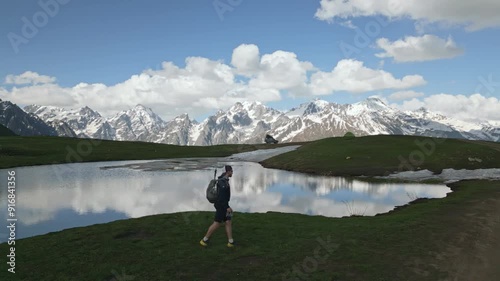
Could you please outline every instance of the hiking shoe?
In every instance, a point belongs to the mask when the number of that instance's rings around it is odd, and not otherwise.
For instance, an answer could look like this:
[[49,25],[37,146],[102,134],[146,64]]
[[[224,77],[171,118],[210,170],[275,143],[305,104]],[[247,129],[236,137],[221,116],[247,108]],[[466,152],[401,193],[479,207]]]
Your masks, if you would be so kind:
[[204,247],[207,247],[208,245],[208,241],[204,241],[203,239],[201,240],[200,240],[199,244]]
[[235,246],[233,241],[233,243],[228,242],[227,245],[227,247],[231,248]]

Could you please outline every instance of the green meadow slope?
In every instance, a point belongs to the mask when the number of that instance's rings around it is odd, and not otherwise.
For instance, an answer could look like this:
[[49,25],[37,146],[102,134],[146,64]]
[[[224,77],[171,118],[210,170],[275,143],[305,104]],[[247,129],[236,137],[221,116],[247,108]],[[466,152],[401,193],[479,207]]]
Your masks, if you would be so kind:
[[[349,281],[452,280],[500,280],[500,271],[497,265],[500,259],[500,181],[472,180],[450,184],[453,192],[443,199],[418,199],[411,204],[382,215],[371,217],[332,218],[282,213],[236,213],[234,217],[234,231],[237,247],[233,249],[226,248],[224,229],[219,229],[208,248],[202,248],[198,243],[213,219],[213,212],[193,212],[157,215],[69,229],[16,241],[16,275],[7,271],[6,255],[11,251],[6,243],[1,244],[0,280],[79,280],[272,280],[345,280]],[[429,169],[437,173],[446,167],[471,169],[499,167],[500,143],[468,141],[396,136],[375,136],[350,139],[332,138],[304,144],[299,150],[280,155],[263,162],[264,166],[302,172],[329,175],[381,175],[412,168]],[[256,145],[251,146],[181,147],[141,143],[101,142],[81,161],[92,161],[178,157],[224,156],[237,152],[277,146]],[[42,164],[57,161],[65,162],[66,148],[78,145],[79,140],[51,138],[12,138],[8,143],[0,139],[11,154],[0,153],[0,164],[6,166]],[[406,158],[411,166],[420,150],[423,156],[417,167],[401,166]],[[18,162],[12,163],[3,157],[12,157]]]
[[258,149],[272,148],[289,145],[291,144],[270,145],[266,144],[246,145],[189,146],[181,146],[141,142],[128,142],[69,138],[57,137],[25,137],[18,136],[14,137],[0,137],[0,168],[7,168],[23,166],[65,163],[102,161],[129,160],[139,160],[177,158],[208,157],[225,157],[237,153],[250,151]]
[[[424,137],[402,136],[370,136],[353,138],[330,138],[307,143],[297,143],[303,145],[299,149],[261,162],[265,167],[317,174],[345,176],[371,175],[383,175],[397,171],[416,169],[427,169],[439,173],[443,168],[470,169],[500,167],[500,143],[451,139],[440,139]],[[266,144],[246,145],[180,146],[140,142],[126,142],[50,137],[27,137],[13,136],[0,138],[0,168],[61,163],[125,160],[206,157],[224,157],[237,153],[297,144],[293,143],[273,145]],[[482,161],[470,161],[469,158]]]
[[0,124],[0,137],[9,136],[16,136],[16,134],[6,127]]
[[269,159],[261,163],[264,167],[283,169],[292,171],[335,176],[366,176],[387,175],[394,172],[401,171],[427,169],[436,173],[440,173],[442,169],[448,168],[461,169],[496,168],[500,168],[500,143],[451,139],[441,139],[424,137],[404,136],[368,136],[353,138],[329,138],[305,144],[297,150]]
[[497,264],[500,251],[499,235],[500,190],[498,181],[467,181],[452,185],[454,192],[444,199],[420,200],[413,204],[387,214],[371,217],[330,218],[317,216],[277,213],[250,214],[237,212],[234,217],[234,236],[238,245],[233,249],[227,248],[223,228],[215,233],[208,248],[202,248],[198,243],[213,219],[212,212],[194,212],[158,215],[75,228],[16,241],[16,275],[7,272],[6,255],[10,252],[7,243],[1,244],[0,280],[58,281],[135,280],[333,280],[393,281],[477,280],[488,281],[500,280]]

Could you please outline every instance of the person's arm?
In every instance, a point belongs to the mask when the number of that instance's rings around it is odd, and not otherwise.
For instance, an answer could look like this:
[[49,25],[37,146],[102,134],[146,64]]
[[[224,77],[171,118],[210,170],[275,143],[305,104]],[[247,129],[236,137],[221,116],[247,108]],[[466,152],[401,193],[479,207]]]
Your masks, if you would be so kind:
[[228,207],[229,209],[229,203],[228,205],[230,195],[229,193],[229,189],[227,181],[222,180],[219,182],[220,184],[218,188],[219,188],[218,200],[220,206],[227,209]]
[[228,185],[228,196],[227,211],[230,213],[234,212],[233,211],[231,207],[229,205],[230,198],[231,196],[231,192],[229,184]]
[[231,213],[232,211],[231,207],[229,206],[230,196],[230,187],[229,182],[225,182],[224,187],[224,200],[225,206],[227,210],[228,213]]

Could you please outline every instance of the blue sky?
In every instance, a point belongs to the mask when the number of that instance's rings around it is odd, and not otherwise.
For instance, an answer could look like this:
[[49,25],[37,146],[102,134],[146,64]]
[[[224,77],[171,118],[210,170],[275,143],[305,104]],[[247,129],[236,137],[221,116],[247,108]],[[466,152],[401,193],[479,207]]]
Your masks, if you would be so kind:
[[[23,105],[33,103],[73,108],[87,105],[105,114],[112,114],[141,103],[151,107],[166,120],[185,111],[197,119],[241,100],[258,100],[277,109],[286,109],[316,98],[339,103],[353,103],[375,95],[402,109],[414,109],[425,106],[448,115],[461,110],[466,113],[454,117],[466,120],[498,121],[500,84],[499,58],[497,48],[500,44],[499,22],[492,14],[498,14],[500,6],[488,0],[476,1],[474,5],[461,7],[476,15],[461,19],[461,13],[432,9],[426,14],[417,3],[404,4],[387,12],[376,5],[367,7],[359,1],[309,0],[252,1],[248,0],[185,1],[89,0],[43,0],[39,1],[2,1],[0,5],[0,97]],[[243,44],[252,47],[242,48],[241,61],[252,61],[251,51],[258,49],[260,64],[244,75],[232,62],[233,51]],[[23,17],[38,29],[32,37],[22,32],[26,24]],[[395,42],[409,36],[416,38],[402,50]],[[196,61],[184,72],[187,57],[205,58],[209,61]],[[158,70],[134,81],[131,77],[143,73],[147,69]],[[171,62],[175,67],[168,71],[162,71],[162,62]],[[347,45],[357,49],[349,56],[340,48]],[[385,37],[390,44],[384,50],[377,41]],[[488,106],[487,114],[475,114],[483,106]],[[417,76],[421,78],[405,81],[404,76]],[[359,44],[360,33],[368,40]],[[238,95],[227,94],[238,87]],[[375,56],[386,51],[386,57]],[[264,55],[269,55],[267,63],[263,61]],[[334,72],[335,67],[349,60]],[[86,85],[75,89],[80,82]],[[303,80],[296,83],[285,80]]]

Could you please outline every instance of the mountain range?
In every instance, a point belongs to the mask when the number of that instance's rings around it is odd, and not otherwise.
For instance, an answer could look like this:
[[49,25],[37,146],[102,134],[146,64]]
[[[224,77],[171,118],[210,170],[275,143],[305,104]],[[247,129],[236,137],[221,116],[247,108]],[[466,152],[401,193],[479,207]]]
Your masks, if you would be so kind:
[[28,113],[23,110],[16,105],[8,101],[4,101],[0,100],[0,124],[7,128],[14,133],[18,135],[27,136],[38,136],[42,135],[53,136],[57,136],[58,134],[54,127],[49,125],[32,113]]
[[405,135],[434,136],[477,140],[500,141],[500,127],[487,123],[474,123],[461,121],[432,112],[424,108],[414,111],[405,112],[391,107],[378,98],[369,98],[361,102],[353,104],[340,104],[319,100],[314,100],[287,111],[277,111],[258,102],[249,102],[237,103],[225,111],[221,110],[201,122],[191,119],[186,113],[166,122],[151,109],[141,105],[121,112],[111,117],[105,117],[88,107],[70,110],[52,106],[29,105],[22,109],[7,101],[0,101],[0,123],[19,135],[52,135],[85,138],[93,138],[123,141],[140,141],[181,145],[206,145],[248,143],[262,143],[265,135],[269,134],[281,142],[310,141],[328,137],[343,136],[347,131],[359,136],[384,134],[389,135]]

